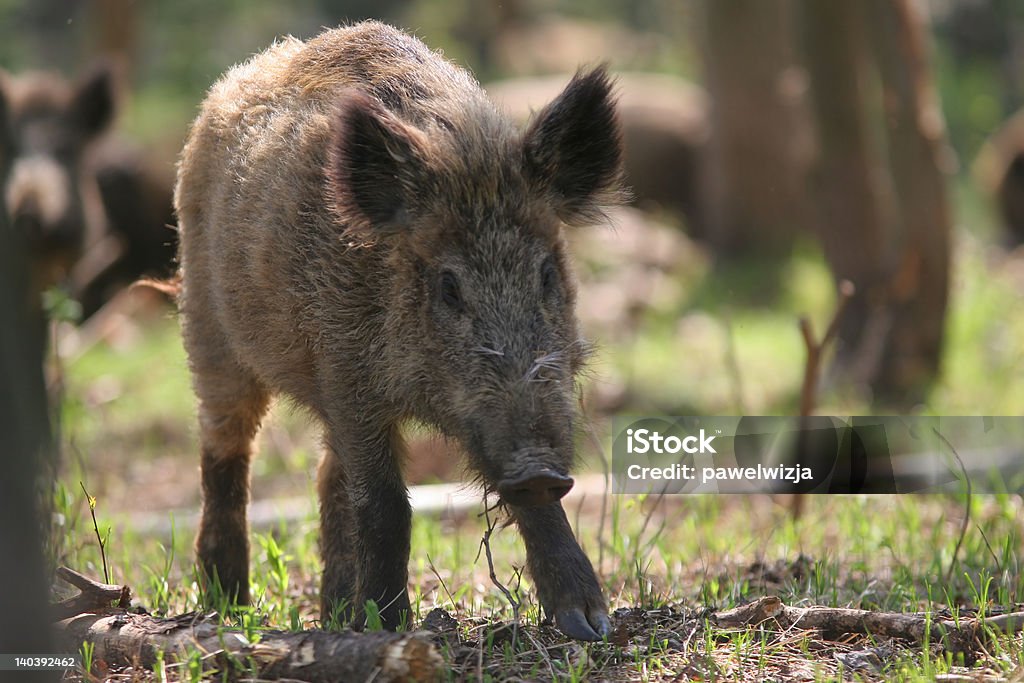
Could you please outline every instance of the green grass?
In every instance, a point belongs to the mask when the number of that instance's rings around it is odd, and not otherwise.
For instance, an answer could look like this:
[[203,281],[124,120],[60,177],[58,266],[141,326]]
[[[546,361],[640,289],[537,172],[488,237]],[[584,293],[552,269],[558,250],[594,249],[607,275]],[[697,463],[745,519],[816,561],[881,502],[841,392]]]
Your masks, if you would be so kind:
[[159,449],[159,427],[168,425],[175,430],[191,422],[194,410],[187,365],[177,321],[169,315],[147,323],[147,328],[132,345],[129,353],[103,343],[95,346],[76,360],[68,369],[66,397],[63,406],[63,420],[85,451],[97,441],[110,439],[112,433],[131,440],[136,454],[144,456]]
[[[601,575],[613,609],[631,608],[641,616],[617,616],[627,636],[616,644],[572,646],[541,623],[528,577],[518,577],[525,557],[513,530],[500,531],[491,539],[498,577],[522,599],[520,621],[537,639],[565,656],[541,662],[529,640],[496,644],[493,628],[512,619],[511,608],[487,578],[486,560],[475,556],[485,524],[473,516],[450,522],[424,516],[415,518],[410,566],[412,603],[417,624],[435,606],[455,615],[463,641],[481,649],[486,671],[526,674],[530,667],[552,668],[561,680],[579,680],[586,674],[617,680],[662,680],[688,667],[715,681],[778,676],[783,667],[801,664],[805,652],[814,680],[838,680],[837,660],[822,651],[849,651],[873,646],[869,636],[830,641],[813,632],[779,633],[769,628],[724,631],[701,622],[700,609],[726,609],[766,595],[776,595],[789,605],[826,605],[898,612],[950,609],[963,614],[1013,607],[1024,600],[1024,580],[1019,565],[1021,544],[1020,501],[1009,498],[977,497],[970,502],[973,522],[954,561],[964,500],[939,497],[812,497],[801,520],[794,520],[784,505],[764,497],[615,497],[598,552],[599,518],[593,509],[584,510],[577,533],[593,561],[602,555]],[[214,601],[225,622],[256,639],[261,628],[301,629],[317,625],[315,584],[319,568],[313,519],[253,537],[251,581],[254,607],[236,612]],[[190,535],[178,534],[164,540],[134,536],[128,527],[113,526],[107,551],[115,582],[134,586],[138,601],[157,614],[178,614],[204,607],[191,565]],[[80,496],[71,498],[60,512],[70,520],[65,539],[89,539],[65,550],[61,561],[98,577],[102,572],[89,518]],[[894,641],[895,661],[885,674],[900,680],[923,680],[959,665],[937,649]],[[1019,636],[996,638],[994,651],[972,666],[1007,674],[1024,664],[1024,645]],[[101,529],[106,528],[103,500],[98,501]]]
[[930,408],[935,414],[965,414],[1024,415],[1024,311],[1021,306],[1023,281],[1020,274],[1020,256],[1015,261],[1004,254],[972,239],[965,239],[961,242],[953,288],[953,304],[947,330],[947,347],[944,357],[944,372],[940,382],[933,392]]

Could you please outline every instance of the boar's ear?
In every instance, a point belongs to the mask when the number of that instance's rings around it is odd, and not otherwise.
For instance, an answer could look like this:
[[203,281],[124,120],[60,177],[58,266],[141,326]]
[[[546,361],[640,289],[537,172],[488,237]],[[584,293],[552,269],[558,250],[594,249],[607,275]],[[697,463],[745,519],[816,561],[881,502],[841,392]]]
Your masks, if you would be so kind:
[[364,238],[392,235],[408,228],[417,193],[422,192],[428,143],[422,132],[400,120],[377,100],[363,93],[354,91],[345,95],[336,120],[326,170],[327,195],[336,217],[352,232]]
[[115,97],[114,75],[109,64],[100,63],[81,79],[76,86],[71,105],[72,114],[87,136],[92,137],[104,131],[114,118],[115,106]]
[[583,224],[596,221],[604,215],[601,207],[622,202],[626,195],[622,188],[622,135],[610,78],[604,65],[588,71],[579,71],[562,93],[539,113],[524,134],[524,153],[527,172],[548,195],[559,217],[568,224]]

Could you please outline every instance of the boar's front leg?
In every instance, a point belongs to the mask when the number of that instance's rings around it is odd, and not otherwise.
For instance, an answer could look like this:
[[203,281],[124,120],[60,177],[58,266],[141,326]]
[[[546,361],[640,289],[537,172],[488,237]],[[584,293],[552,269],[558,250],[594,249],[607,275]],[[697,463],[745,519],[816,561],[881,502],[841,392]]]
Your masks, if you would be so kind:
[[350,605],[353,626],[358,629],[363,625],[365,600],[374,600],[378,606],[384,627],[393,630],[410,619],[410,605],[407,591],[411,525],[411,509],[400,466],[404,451],[404,445],[396,427],[374,429],[372,425],[329,426],[327,460],[321,468],[321,543],[324,567],[321,601],[322,620],[327,621],[336,609],[346,603]]
[[354,542],[351,507],[346,469],[341,458],[328,443],[320,467],[318,477],[321,525],[320,541],[323,570],[321,585],[321,623],[323,628],[342,623],[351,619],[357,598],[356,570],[353,558]]
[[537,589],[539,599],[547,615],[553,617],[556,625],[563,633],[578,640],[593,641],[600,640],[611,631],[605,600],[590,562],[577,543],[560,501],[536,507],[509,506],[525,543],[529,568]]
[[190,347],[190,359],[193,367],[195,388],[200,400],[199,409],[201,452],[202,512],[196,543],[197,554],[205,585],[209,589],[218,584],[225,597],[241,605],[249,604],[249,549],[247,515],[250,461],[253,451],[253,441],[268,403],[268,395],[261,385],[225,355],[218,355],[212,336],[208,335],[206,345]]

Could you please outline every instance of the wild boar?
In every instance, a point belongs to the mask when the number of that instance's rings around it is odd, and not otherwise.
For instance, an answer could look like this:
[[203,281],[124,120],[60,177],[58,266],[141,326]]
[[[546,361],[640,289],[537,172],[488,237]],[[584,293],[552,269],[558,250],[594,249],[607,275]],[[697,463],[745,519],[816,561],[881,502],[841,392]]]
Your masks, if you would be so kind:
[[171,191],[174,182],[158,173],[139,150],[128,143],[105,135],[115,118],[117,91],[110,66],[98,63],[76,83],[53,73],[29,72],[15,76],[0,72],[0,170],[8,172],[2,188],[10,224],[29,243],[33,296],[53,285],[64,284],[81,303],[85,318],[97,311],[116,291],[144,275],[163,277],[173,273],[177,236],[168,227],[173,220]]
[[75,293],[81,304],[83,317],[87,318],[97,311],[119,291],[142,278],[166,278],[172,276],[176,268],[177,234],[171,227],[174,223],[172,166],[168,163],[165,167],[144,150],[120,136],[102,143],[90,158],[89,172],[97,184],[106,220],[106,234],[116,247],[116,256],[106,259],[106,266],[88,274]]
[[253,440],[272,394],[283,394],[310,411],[324,425],[326,452],[319,471],[323,621],[340,614],[359,625],[365,600],[377,601],[384,625],[392,629],[409,619],[408,572],[411,513],[402,473],[402,423],[417,419],[460,442],[481,483],[498,494],[521,533],[541,605],[565,634],[584,640],[597,640],[609,631],[606,603],[593,568],[575,539],[559,500],[573,485],[575,380],[586,355],[574,315],[575,291],[562,226],[593,223],[621,194],[621,137],[610,76],[603,67],[583,71],[522,131],[498,111],[471,77],[414,38],[376,21],[324,32],[306,43],[289,37],[229,71],[211,88],[182,150],[175,199],[179,220],[182,329],[199,406],[203,508],[196,549],[201,570],[240,602],[248,601],[248,547],[246,509]]
[[30,245],[33,293],[65,280],[88,242],[98,236],[103,224],[102,209],[95,183],[85,171],[84,160],[89,149],[110,124],[114,111],[114,92],[109,69],[96,68],[75,84],[49,73],[27,73],[17,77],[0,72],[0,161],[8,170],[3,190],[10,224]]

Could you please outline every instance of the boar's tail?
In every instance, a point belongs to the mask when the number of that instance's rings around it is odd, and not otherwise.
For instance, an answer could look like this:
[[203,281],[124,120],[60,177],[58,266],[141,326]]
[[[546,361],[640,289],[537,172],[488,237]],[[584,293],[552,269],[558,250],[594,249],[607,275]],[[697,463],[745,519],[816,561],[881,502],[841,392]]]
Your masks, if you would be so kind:
[[132,283],[131,288],[143,287],[152,289],[162,293],[173,299],[177,299],[181,293],[182,287],[182,280],[180,272],[178,272],[168,279],[142,278]]

